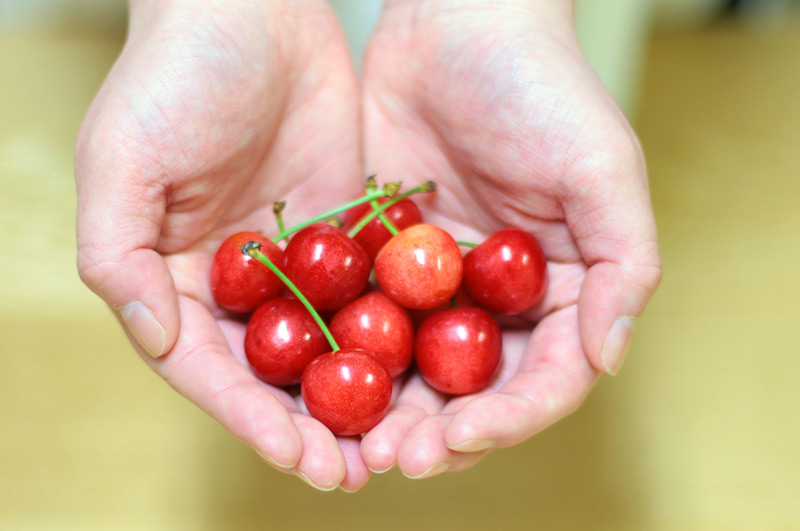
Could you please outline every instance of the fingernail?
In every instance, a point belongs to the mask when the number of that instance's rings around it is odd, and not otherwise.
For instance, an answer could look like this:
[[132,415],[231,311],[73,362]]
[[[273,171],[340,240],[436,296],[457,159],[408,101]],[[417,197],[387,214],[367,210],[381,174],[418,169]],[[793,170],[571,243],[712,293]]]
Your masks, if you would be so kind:
[[256,450],[255,451],[259,456],[264,461],[273,466],[284,470],[288,470],[292,468],[295,464],[288,465],[282,464],[277,461],[269,455]]
[[154,358],[158,358],[165,353],[166,345],[166,331],[162,325],[158,322],[149,308],[139,301],[135,301],[119,309],[122,319],[132,334],[148,354]]
[[471,439],[455,445],[447,445],[451,450],[463,452],[476,452],[492,448],[496,445],[495,441],[487,439]]
[[316,484],[305,474],[299,470],[295,470],[294,474],[303,481],[312,487],[320,491],[329,492],[335,490],[339,485],[335,485],[328,487],[324,487]]
[[382,470],[376,470],[368,467],[368,470],[373,473],[378,474],[382,474],[387,472],[393,468],[394,467],[394,463],[393,462],[390,466]]
[[605,372],[613,376],[617,374],[622,365],[629,348],[635,323],[636,317],[632,316],[624,316],[617,319],[612,326],[603,345],[600,356]]
[[405,476],[410,479],[421,479],[433,477],[446,471],[451,467],[452,463],[450,462],[446,462],[431,466],[425,471],[421,474],[416,476],[410,476],[404,473]]
[[350,490],[346,489],[340,485],[338,488],[342,491],[346,493],[351,494],[357,492],[356,490]]

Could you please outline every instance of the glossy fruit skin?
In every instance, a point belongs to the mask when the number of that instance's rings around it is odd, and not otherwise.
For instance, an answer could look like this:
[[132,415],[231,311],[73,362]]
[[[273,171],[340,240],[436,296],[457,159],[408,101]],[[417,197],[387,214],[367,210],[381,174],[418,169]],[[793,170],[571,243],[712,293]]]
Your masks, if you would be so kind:
[[299,231],[292,237],[285,250],[285,263],[284,272],[318,311],[336,310],[355,300],[365,290],[370,274],[370,262],[363,249],[340,229],[325,223],[317,223]]
[[481,244],[471,250],[464,258],[463,288],[482,308],[502,314],[518,314],[538,303],[544,296],[547,284],[547,261],[543,251],[536,238],[524,231],[517,229],[505,229],[495,233]]
[[241,251],[242,247],[249,241],[256,241],[262,243],[261,252],[282,270],[284,265],[284,252],[273,242],[263,235],[255,232],[243,231],[232,235],[221,244],[216,253],[211,267],[210,282],[214,299],[219,306],[233,312],[240,313],[252,312],[268,300],[281,295],[285,285],[262,263]]
[[[432,309],[424,310],[410,310],[409,312],[415,332],[419,328],[426,319],[434,314],[449,310],[453,308],[452,301],[454,300],[452,299]],[[454,296],[455,303],[455,307],[477,307],[477,305],[466,293],[462,288],[459,288]]]
[[422,324],[417,332],[415,343],[415,358],[421,374],[428,384],[443,393],[459,395],[473,393],[485,388],[499,367],[502,351],[502,336],[499,326],[489,314],[479,308],[459,308],[438,313],[430,317]]
[[384,365],[392,377],[399,376],[410,364],[413,357],[413,345],[414,331],[408,311],[394,302],[381,292],[375,291],[360,297],[337,312],[330,323],[330,331],[341,348],[358,348],[368,351]]
[[378,284],[385,294],[402,306],[414,310],[422,310],[434,308],[450,299],[457,291],[461,282],[463,266],[461,253],[457,243],[447,232],[436,226],[428,224],[418,224],[401,231],[383,247],[375,261],[375,273]]
[[[391,239],[392,235],[384,226],[381,220],[376,217],[358,232],[353,238],[364,249],[373,264],[381,248]],[[388,209],[384,213],[389,220],[399,231],[411,226],[422,222],[422,215],[418,207],[411,199],[405,198]],[[354,226],[366,215],[371,212],[372,208],[368,202],[352,208],[345,212],[343,227],[346,231]],[[387,198],[380,198],[377,203],[382,204],[386,202]]]
[[328,351],[330,347],[322,331],[309,312],[299,301],[285,297],[279,297],[266,302],[252,315],[247,325],[244,345],[246,356],[254,373],[262,380],[273,385],[288,386],[299,383],[305,367],[316,357]]
[[329,428],[334,434],[345,436],[358,435],[364,433],[373,427],[385,416],[390,403],[392,392],[392,380],[386,368],[372,355],[360,349],[343,349],[327,353],[314,359],[306,368],[302,376],[301,393],[310,414]]

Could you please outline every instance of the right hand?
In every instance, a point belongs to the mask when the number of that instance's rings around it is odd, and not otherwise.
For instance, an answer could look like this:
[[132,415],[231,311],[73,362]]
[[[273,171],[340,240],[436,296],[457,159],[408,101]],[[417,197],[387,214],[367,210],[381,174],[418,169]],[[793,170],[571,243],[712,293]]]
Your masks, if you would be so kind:
[[322,424],[302,412],[297,401],[285,391],[260,383],[246,366],[243,350],[244,324],[219,309],[212,299],[208,277],[213,254],[223,238],[243,228],[277,234],[271,207],[275,199],[287,199],[286,222],[291,225],[357,193],[362,187],[357,80],[337,21],[324,0],[296,0],[275,2],[213,1],[209,2],[132,0],[128,41],[84,120],[76,151],[78,266],[82,280],[116,311],[137,351],[157,373],[275,467],[292,472],[318,488],[357,490],[370,475],[360,456],[358,439],[336,438]]

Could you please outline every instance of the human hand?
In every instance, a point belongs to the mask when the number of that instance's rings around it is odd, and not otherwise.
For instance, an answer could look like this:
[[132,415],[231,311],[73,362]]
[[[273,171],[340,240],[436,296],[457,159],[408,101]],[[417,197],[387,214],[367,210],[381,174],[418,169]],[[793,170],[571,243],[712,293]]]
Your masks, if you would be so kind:
[[158,374],[278,469],[294,472],[318,488],[358,489],[368,478],[356,438],[335,438],[321,423],[302,413],[295,396],[259,382],[247,367],[243,351],[244,323],[215,306],[208,280],[213,253],[226,236],[245,229],[277,233],[271,205],[275,199],[287,199],[286,222],[292,224],[326,209],[332,201],[350,199],[362,186],[357,83],[344,41],[333,14],[323,0],[296,0],[281,2],[210,2],[132,0],[128,42],[91,108],[80,133],[76,153],[78,264],[83,281],[115,310],[140,354]]
[[577,409],[601,373],[617,373],[629,344],[635,317],[640,316],[661,278],[661,267],[643,157],[634,133],[584,58],[574,34],[571,2],[518,2],[389,0],[366,56],[364,68],[364,126],[366,170],[387,176],[402,175],[405,181],[433,179],[438,183],[437,197],[420,200],[426,220],[446,228],[458,239],[479,242],[506,225],[523,228],[538,237],[548,258],[549,287],[544,300],[504,328],[504,363],[489,388],[472,396],[448,397],[433,390],[416,374],[408,380],[386,418],[362,439],[362,454],[370,470],[381,471],[396,465],[409,477],[429,477],[445,471],[458,471],[477,463],[490,449],[513,446]]

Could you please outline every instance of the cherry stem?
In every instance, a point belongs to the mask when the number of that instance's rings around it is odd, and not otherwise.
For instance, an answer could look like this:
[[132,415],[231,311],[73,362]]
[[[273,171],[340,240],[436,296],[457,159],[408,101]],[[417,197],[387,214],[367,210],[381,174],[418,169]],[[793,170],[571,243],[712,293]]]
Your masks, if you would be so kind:
[[256,241],[248,241],[242,248],[242,252],[258,260],[268,267],[289,289],[307,309],[318,325],[328,341],[333,351],[338,351],[340,348],[333,337],[330,331],[316,310],[302,293],[286,275],[265,255],[260,250],[262,244]]
[[[273,211],[277,222],[278,228],[281,233],[285,233],[285,226],[283,218],[282,213],[286,205],[286,201],[275,201],[273,205]],[[289,240],[288,235],[284,238],[288,244]]]
[[[382,210],[378,215],[380,221],[391,234],[392,236],[396,235],[399,231],[395,225],[388,219]],[[366,184],[366,192],[369,193],[377,188],[376,175],[371,175],[367,177]],[[373,200],[369,202],[373,210],[378,209],[380,205],[377,200]]]
[[457,241],[456,243],[461,246],[465,246],[467,247],[474,248],[480,245],[475,243],[463,241]]
[[276,243],[297,231],[308,226],[336,215],[349,209],[382,197],[393,197],[398,191],[400,184],[399,182],[390,182],[385,184],[383,188],[370,193],[303,222],[288,229],[283,231],[278,235],[271,239]]
[[428,193],[436,190],[436,185],[434,181],[428,181],[416,187],[392,198],[384,203],[377,206],[377,208],[373,207],[373,211],[365,216],[354,226],[348,231],[348,236],[352,238],[374,219],[397,203],[410,196],[419,193]]

